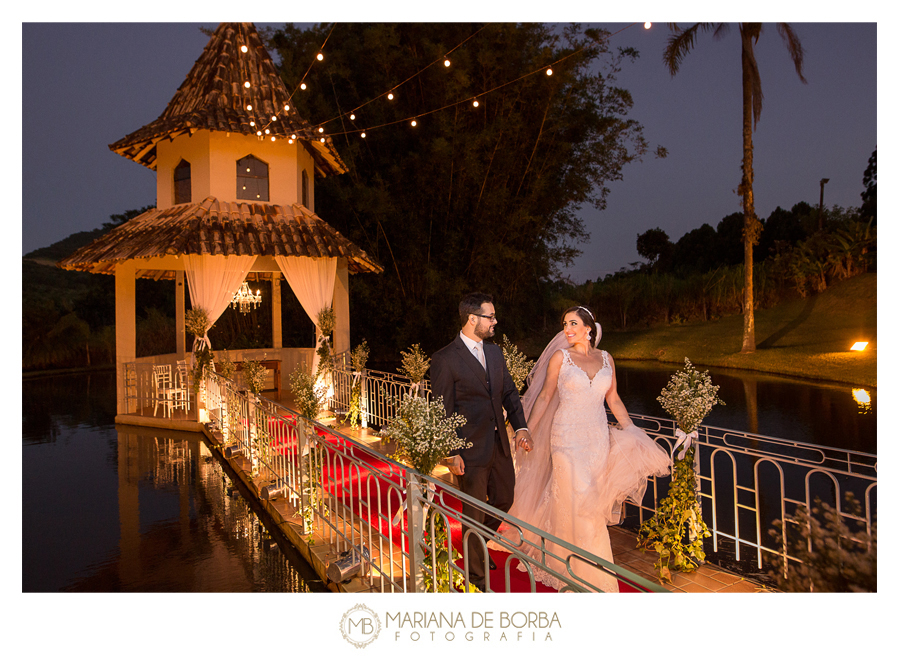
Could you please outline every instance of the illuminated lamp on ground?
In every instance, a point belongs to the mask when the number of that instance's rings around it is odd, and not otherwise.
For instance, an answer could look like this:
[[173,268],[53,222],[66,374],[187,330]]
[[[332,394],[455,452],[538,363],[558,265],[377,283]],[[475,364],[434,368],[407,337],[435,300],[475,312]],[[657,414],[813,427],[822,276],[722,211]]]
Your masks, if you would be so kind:
[[850,347],[850,351],[863,351],[867,348],[868,342],[856,342]]

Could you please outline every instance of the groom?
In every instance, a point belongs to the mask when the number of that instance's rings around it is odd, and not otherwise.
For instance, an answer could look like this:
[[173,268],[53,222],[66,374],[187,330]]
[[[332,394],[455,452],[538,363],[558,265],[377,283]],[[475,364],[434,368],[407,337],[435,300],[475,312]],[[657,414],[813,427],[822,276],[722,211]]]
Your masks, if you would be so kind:
[[[448,416],[455,412],[461,414],[468,422],[457,431],[472,447],[453,451],[445,462],[451,472],[458,477],[460,489],[472,497],[504,512],[512,507],[515,482],[515,472],[503,412],[505,408],[511,425],[516,430],[515,443],[530,452],[532,445],[520,399],[499,347],[483,340],[493,336],[497,321],[491,296],[473,292],[460,302],[459,311],[462,328],[459,335],[448,345],[433,355],[431,366],[432,397],[441,396]],[[485,566],[483,549],[473,530],[468,539],[468,566],[470,582],[485,590]],[[495,533],[500,525],[500,519],[489,514],[463,501],[462,513]],[[491,570],[496,567],[489,558]]]

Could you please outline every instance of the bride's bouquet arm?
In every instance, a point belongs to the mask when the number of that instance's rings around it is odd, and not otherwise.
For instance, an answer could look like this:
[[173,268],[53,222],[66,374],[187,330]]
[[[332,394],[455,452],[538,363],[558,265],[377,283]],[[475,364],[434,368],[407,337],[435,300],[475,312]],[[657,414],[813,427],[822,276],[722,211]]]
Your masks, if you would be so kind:
[[616,418],[622,429],[632,426],[633,422],[630,417],[625,406],[617,392],[617,388],[615,370],[615,364],[611,356],[607,354],[612,371],[612,379],[610,387],[605,397],[608,406]]

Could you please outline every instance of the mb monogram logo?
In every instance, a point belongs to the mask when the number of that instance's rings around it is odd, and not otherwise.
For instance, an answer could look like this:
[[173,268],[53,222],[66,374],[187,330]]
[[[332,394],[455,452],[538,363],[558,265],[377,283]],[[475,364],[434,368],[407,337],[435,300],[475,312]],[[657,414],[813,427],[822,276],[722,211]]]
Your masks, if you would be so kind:
[[363,604],[358,604],[343,614],[340,624],[341,632],[345,640],[359,648],[365,647],[376,639],[381,629],[381,622],[376,613]]

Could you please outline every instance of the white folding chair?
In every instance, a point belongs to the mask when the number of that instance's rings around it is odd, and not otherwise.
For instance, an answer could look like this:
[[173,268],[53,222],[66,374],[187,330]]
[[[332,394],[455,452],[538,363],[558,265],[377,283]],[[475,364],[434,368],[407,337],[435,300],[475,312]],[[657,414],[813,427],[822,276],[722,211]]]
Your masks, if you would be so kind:
[[154,365],[152,369],[153,373],[154,393],[154,416],[156,416],[159,405],[163,405],[165,417],[170,417],[174,408],[175,398],[175,387],[173,383],[171,369],[171,365]]
[[190,411],[189,374],[186,360],[178,360],[176,363],[175,402],[176,408],[182,408],[186,411]]

